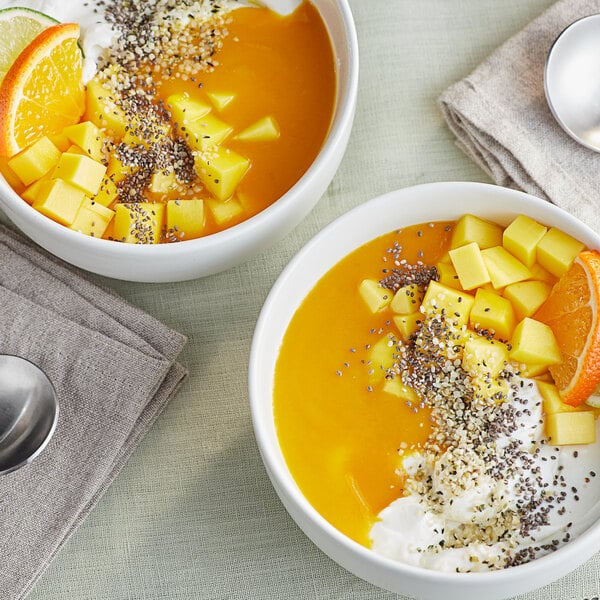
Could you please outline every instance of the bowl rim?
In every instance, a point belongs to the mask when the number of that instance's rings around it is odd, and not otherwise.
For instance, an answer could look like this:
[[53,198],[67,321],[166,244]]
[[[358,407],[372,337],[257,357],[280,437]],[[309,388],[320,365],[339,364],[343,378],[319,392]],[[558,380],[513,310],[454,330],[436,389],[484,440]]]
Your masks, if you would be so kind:
[[[361,216],[401,197],[407,198],[416,193],[436,195],[467,190],[499,197],[511,198],[564,223],[566,231],[575,229],[586,238],[587,247],[600,249],[600,236],[588,226],[556,205],[521,191],[485,183],[449,181],[421,184],[395,190],[376,197],[345,212],[320,231],[300,249],[283,270],[266,298],[258,318],[250,349],[248,379],[249,398],[252,422],[258,447],[267,472],[281,500],[292,517],[314,543],[327,553],[322,539],[314,531],[320,530],[340,549],[385,572],[421,580],[425,579],[440,585],[457,584],[471,588],[484,584],[521,583],[520,592],[527,591],[526,582],[545,573],[553,573],[546,583],[568,573],[600,549],[600,518],[569,543],[546,555],[524,564],[496,571],[465,573],[441,572],[406,564],[378,554],[343,534],[331,524],[311,505],[295,482],[288,468],[275,434],[276,449],[270,446],[271,428],[275,426],[272,411],[272,395],[261,400],[261,387],[264,383],[265,374],[260,368],[266,337],[273,331],[271,316],[281,295],[309,255],[317,251],[327,240],[339,235],[349,223],[359,220]],[[309,268],[312,287],[340,258],[333,260],[323,256],[326,266]],[[280,336],[279,325],[276,325],[277,339],[269,343],[269,348],[276,342],[280,343],[291,317],[308,292],[301,291],[297,304],[290,309]],[[365,233],[361,233],[351,249],[344,252],[342,258],[377,235],[363,240]],[[424,219],[415,223],[447,219],[443,216],[439,218]],[[396,229],[392,223],[378,235]],[[500,205],[496,212],[508,213]],[[261,409],[268,400],[271,408]],[[274,362],[268,374],[273,377]],[[352,571],[353,569],[339,560],[340,564]],[[269,419],[262,418],[268,413]]]
[[10,219],[13,211],[41,231],[66,243],[72,243],[83,252],[117,252],[125,258],[151,258],[158,256],[169,258],[196,252],[201,253],[205,247],[226,246],[240,239],[251,237],[254,230],[259,230],[271,222],[277,223],[303,193],[311,187],[311,183],[323,166],[334,162],[339,148],[345,145],[344,139],[352,125],[358,92],[359,62],[359,48],[356,28],[348,0],[336,0],[345,36],[344,59],[347,64],[347,79],[340,81],[339,57],[334,56],[337,79],[336,99],[331,123],[322,147],[308,168],[290,189],[266,208],[230,228],[198,238],[171,244],[126,244],[85,235],[70,229],[52,220],[34,209],[17,194],[0,172],[0,207],[5,208]]

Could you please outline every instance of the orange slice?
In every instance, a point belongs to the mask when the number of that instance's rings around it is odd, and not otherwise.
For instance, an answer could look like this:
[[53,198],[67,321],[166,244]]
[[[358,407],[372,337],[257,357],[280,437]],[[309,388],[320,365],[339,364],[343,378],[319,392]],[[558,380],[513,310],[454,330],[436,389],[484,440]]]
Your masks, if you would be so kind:
[[68,23],[55,25],[44,30],[22,51],[9,69],[0,86],[0,156],[12,156],[41,137],[58,133],[67,126],[78,122],[84,111],[85,103],[84,88],[82,78],[82,54],[78,44],[79,28],[77,24]]
[[553,331],[562,354],[562,362],[549,368],[563,401],[569,405],[576,406],[586,401],[600,383],[600,320],[598,312],[600,293],[600,252],[587,250],[580,253],[567,273],[557,282],[546,301],[535,314],[535,318],[549,325]]

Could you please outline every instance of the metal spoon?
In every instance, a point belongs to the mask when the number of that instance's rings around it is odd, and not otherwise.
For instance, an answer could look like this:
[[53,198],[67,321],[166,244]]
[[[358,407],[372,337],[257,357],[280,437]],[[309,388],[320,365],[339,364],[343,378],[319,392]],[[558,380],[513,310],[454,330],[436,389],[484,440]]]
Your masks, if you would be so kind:
[[558,37],[551,48],[546,61],[544,77],[545,92],[548,104],[554,116],[563,129],[576,141],[593,150],[600,151],[600,15],[592,15],[581,19],[568,26]]
[[31,462],[45,448],[55,429],[58,417],[58,405],[54,387],[44,372],[34,364],[20,357],[9,355],[0,355],[0,474],[5,474],[15,470]]

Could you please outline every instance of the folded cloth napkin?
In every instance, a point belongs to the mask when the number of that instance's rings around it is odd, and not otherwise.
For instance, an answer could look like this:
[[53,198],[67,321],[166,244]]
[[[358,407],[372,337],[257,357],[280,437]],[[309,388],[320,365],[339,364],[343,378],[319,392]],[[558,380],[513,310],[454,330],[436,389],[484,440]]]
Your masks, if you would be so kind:
[[57,428],[49,444],[32,463],[0,478],[0,599],[11,600],[24,597],[56,553],[100,498],[185,377],[186,371],[175,361],[186,339],[109,291],[93,283],[80,273],[42,252],[10,230],[0,225],[0,353],[18,354],[41,366],[55,386],[60,408]]
[[600,232],[600,154],[581,146],[569,137],[555,121],[547,105],[544,92],[543,74],[546,57],[554,41],[565,28],[579,18],[600,12],[600,0],[561,0],[498,49],[467,77],[447,89],[440,98],[442,111],[461,148],[485,170],[497,184],[522,190],[555,203],[580,219],[594,229]]

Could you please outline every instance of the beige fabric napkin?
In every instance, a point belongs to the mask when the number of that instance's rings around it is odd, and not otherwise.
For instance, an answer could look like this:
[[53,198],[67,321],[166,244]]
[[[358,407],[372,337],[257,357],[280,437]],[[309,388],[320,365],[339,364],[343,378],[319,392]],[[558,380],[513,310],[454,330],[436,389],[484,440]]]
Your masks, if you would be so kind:
[[461,148],[485,170],[497,184],[520,189],[553,202],[579,218],[594,229],[600,232],[600,154],[579,145],[568,136],[555,121],[547,105],[544,92],[543,73],[546,56],[554,41],[564,28],[579,18],[600,12],[600,0],[561,0],[509,40],[469,75],[446,90],[440,98],[443,113]]
[[20,355],[32,361],[45,370],[56,388],[60,407],[58,426],[48,446],[31,464],[0,478],[0,599],[11,600],[24,597],[55,554],[96,503],[185,377],[185,369],[175,361],[186,339],[109,291],[94,284],[78,272],[35,248],[10,230],[0,225],[0,352]]

